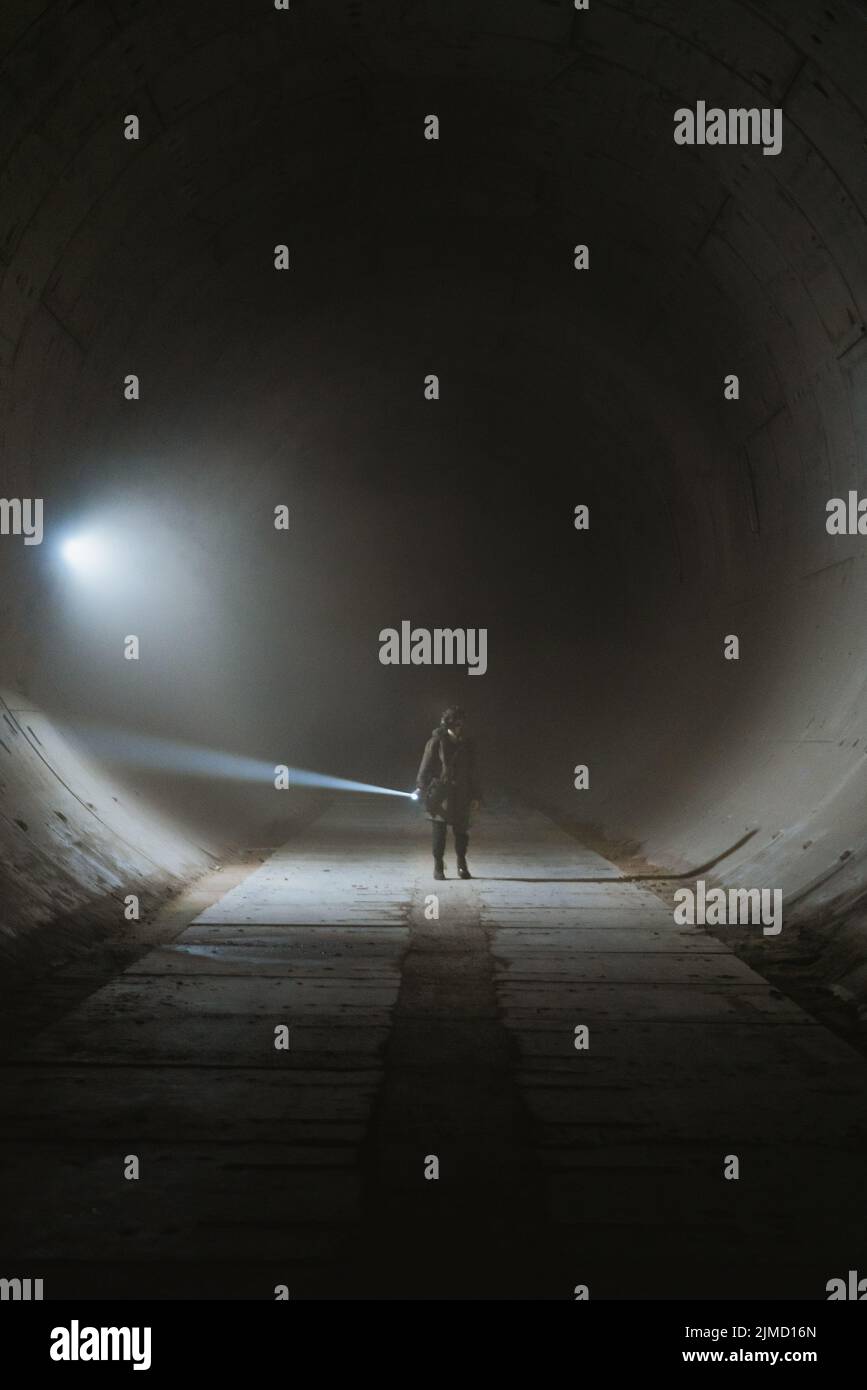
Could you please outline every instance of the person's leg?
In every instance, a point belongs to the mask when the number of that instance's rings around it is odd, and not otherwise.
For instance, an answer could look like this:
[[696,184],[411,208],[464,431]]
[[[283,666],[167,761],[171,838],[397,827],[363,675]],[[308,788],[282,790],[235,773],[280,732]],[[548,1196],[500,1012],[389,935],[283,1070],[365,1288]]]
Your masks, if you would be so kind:
[[434,879],[441,879],[445,877],[443,860],[445,851],[447,827],[445,822],[432,820],[432,849],[434,860]]
[[459,877],[463,879],[468,879],[472,877],[467,865],[466,858],[469,841],[468,829],[455,829],[454,836]]

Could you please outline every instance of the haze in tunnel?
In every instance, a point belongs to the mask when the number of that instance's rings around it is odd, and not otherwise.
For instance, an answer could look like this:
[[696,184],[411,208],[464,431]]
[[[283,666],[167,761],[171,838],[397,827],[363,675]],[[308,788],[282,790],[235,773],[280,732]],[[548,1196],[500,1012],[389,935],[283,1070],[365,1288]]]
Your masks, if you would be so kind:
[[[682,869],[756,833],[726,869],[797,893],[846,857],[849,889],[860,884],[863,710],[860,538],[827,535],[825,501],[859,484],[864,452],[863,11],[847,4],[646,4],[542,5],[465,6],[383,5],[359,14],[338,2],[253,18],[234,5],[121,7],[10,9],[4,25],[8,80],[3,289],[5,494],[45,498],[44,545],[3,537],[3,684],[62,724],[87,716],[151,732],[374,781],[407,781],[420,735],[456,687],[443,671],[381,667],[377,632],[402,621],[489,629],[490,670],[462,691],[509,780],[574,810],[571,766],[593,768],[580,814],[641,843],[650,857]],[[782,106],[783,150],[675,145],[672,110],[699,98],[724,105]],[[124,553],[117,572],[87,586],[57,563],[58,547],[80,529],[104,529]],[[124,635],[138,634],[145,654],[137,664],[120,659]],[[235,811],[251,822],[272,818],[272,803]],[[187,787],[156,789],[195,813]],[[723,399],[725,374],[739,375],[740,400]],[[727,634],[740,636],[740,661],[723,660]],[[589,532],[571,526],[579,503],[591,507]],[[123,118],[138,113],[140,139],[123,139]],[[424,139],[424,116],[436,110],[440,140]],[[574,270],[575,245],[589,246],[590,271]],[[140,400],[124,399],[127,373],[140,378]],[[440,400],[424,399],[427,373],[440,378]],[[289,507],[289,531],[274,530],[275,506]],[[276,245],[289,246],[289,270],[274,270]]]
[[[142,1271],[180,1296],[260,1296],[294,1238],[294,1276],[309,1296],[395,1295],[394,1267],[417,1296],[447,1296],[458,1255],[460,1293],[571,1297],[580,1247],[606,1296],[733,1296],[815,1296],[850,1254],[863,1147],[863,1057],[815,1020],[835,1001],[857,1012],[867,980],[864,534],[829,532],[828,501],[859,494],[867,467],[866,12],[847,0],[391,0],[269,4],[11,0],[0,18],[0,440],[0,872],[4,990],[16,1004],[1,1027],[6,1148],[18,1191],[5,1249],[48,1261],[59,1286],[140,1293]],[[431,728],[457,702],[477,740],[486,805],[470,849],[476,882],[443,883],[442,917],[431,917],[429,830],[408,798]],[[759,974],[710,931],[672,917],[672,889],[702,873],[714,884],[783,893],[787,931],[760,942]],[[676,112],[698,106],[781,112],[781,143],[678,144]],[[404,627],[486,634],[480,666],[383,662],[383,634]],[[130,1133],[164,1181],[126,1206],[103,1177]],[[419,1217],[416,1159],[437,1141],[448,1178]],[[811,954],[789,998],[773,982],[804,923]],[[15,527],[15,498],[43,502],[40,541]],[[740,1145],[749,1182],[720,1189],[721,1156]],[[280,766],[333,779],[280,789],[265,773]],[[573,1041],[585,1019],[594,1037],[590,1066]],[[294,1034],[284,1057],[271,1036],[289,1018]]]

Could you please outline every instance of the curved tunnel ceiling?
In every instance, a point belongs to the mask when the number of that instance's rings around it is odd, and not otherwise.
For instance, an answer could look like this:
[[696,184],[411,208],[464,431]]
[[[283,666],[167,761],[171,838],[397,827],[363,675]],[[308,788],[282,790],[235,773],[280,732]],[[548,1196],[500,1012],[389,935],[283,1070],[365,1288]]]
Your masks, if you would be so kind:
[[[4,861],[21,875],[63,854],[49,791],[33,786],[26,711],[41,705],[58,724],[88,717],[265,756],[276,746],[350,776],[408,775],[403,749],[448,691],[377,664],[377,630],[401,621],[489,628],[490,672],[466,688],[505,779],[569,807],[572,765],[592,767],[584,813],[674,868],[703,863],[750,835],[727,869],[798,896],[855,889],[862,883],[865,723],[863,538],[827,534],[826,502],[860,486],[867,430],[865,12],[858,4],[663,0],[568,3],[300,3],[283,13],[239,4],[9,5],[4,20],[0,338],[5,496],[45,498],[45,545],[2,539],[2,679],[24,762],[5,780]],[[120,533],[135,562],[136,585],[89,600],[73,589],[55,554],[64,533],[95,521]],[[783,148],[676,146],[672,112],[702,100],[710,106],[783,108]],[[132,680],[118,657],[118,633],[142,631],[149,655]],[[66,905],[100,890],[85,862],[66,874]],[[184,872],[201,852],[153,852],[154,874]],[[58,745],[48,760],[75,794],[79,764]],[[275,538],[270,519],[278,502],[292,511],[292,548]],[[570,523],[577,503],[591,506],[591,531],[580,537]],[[434,415],[421,386],[430,371],[443,382]],[[573,269],[574,245],[590,247],[590,273]],[[136,372],[142,400],[124,401],[123,378]],[[289,246],[289,272],[274,271],[274,246]],[[723,659],[726,635],[739,635],[740,661]],[[127,114],[140,117],[140,140],[122,138]],[[439,116],[440,140],[423,139],[426,114]],[[723,399],[726,374],[739,375],[740,399]],[[111,852],[103,846],[93,861],[111,880]]]

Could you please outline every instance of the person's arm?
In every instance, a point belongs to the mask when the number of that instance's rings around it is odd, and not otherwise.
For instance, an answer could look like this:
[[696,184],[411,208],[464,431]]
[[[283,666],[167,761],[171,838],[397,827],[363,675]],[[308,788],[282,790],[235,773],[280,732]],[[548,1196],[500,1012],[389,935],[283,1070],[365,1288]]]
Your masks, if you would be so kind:
[[434,774],[433,762],[434,762],[435,739],[431,738],[427,741],[418,772],[416,782],[418,788],[421,792],[425,791]]
[[481,803],[482,797],[482,793],[476,751],[475,741],[472,741],[469,751],[470,755],[470,795],[473,802]]

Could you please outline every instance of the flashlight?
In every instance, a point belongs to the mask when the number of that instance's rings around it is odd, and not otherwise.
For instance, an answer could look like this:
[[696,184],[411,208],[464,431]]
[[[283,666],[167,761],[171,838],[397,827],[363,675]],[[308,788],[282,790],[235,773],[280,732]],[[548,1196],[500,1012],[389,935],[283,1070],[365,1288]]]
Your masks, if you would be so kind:
[[409,794],[411,800],[417,801],[419,797],[419,792],[416,790]]

